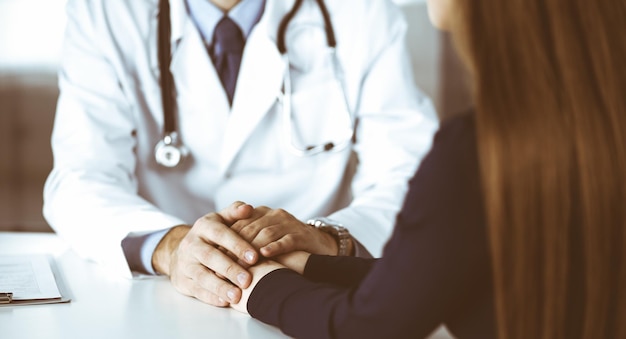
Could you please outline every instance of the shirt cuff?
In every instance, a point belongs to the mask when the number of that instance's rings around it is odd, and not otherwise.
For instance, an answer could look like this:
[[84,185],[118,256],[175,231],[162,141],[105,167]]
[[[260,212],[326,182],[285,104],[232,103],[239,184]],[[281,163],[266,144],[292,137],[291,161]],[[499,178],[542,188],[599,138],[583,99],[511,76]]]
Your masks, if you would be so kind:
[[153,275],[157,275],[157,274],[152,265],[152,256],[156,248],[165,235],[170,230],[169,228],[154,232],[145,234],[129,234],[126,238],[122,240],[122,247],[129,267],[131,271],[144,274]]

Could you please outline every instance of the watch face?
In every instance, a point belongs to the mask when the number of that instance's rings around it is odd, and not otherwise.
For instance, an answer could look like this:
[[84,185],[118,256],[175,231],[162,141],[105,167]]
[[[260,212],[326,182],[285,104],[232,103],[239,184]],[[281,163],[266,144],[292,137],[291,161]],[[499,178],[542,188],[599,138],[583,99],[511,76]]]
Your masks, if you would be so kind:
[[166,167],[175,167],[180,163],[182,159],[182,155],[181,151],[178,147],[171,145],[167,145],[159,143],[155,150],[155,158],[158,163]]
[[352,242],[352,238],[348,229],[341,224],[328,218],[322,217],[317,217],[319,218],[310,219],[306,222],[307,224],[317,228],[321,231],[330,234],[336,240],[338,247],[338,256],[345,256],[352,255],[351,253],[353,252],[354,246]]

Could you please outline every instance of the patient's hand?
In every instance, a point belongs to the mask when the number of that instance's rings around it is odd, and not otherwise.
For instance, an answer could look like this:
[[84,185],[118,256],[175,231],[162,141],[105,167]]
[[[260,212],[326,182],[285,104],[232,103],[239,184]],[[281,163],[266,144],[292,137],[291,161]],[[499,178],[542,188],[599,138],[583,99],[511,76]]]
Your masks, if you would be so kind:
[[274,257],[273,260],[274,260],[292,270],[300,274],[303,274],[306,264],[311,254],[303,251],[295,251],[290,253],[285,254]]
[[247,304],[250,296],[252,292],[260,280],[268,274],[273,271],[284,267],[284,266],[274,261],[268,260],[264,260],[259,263],[249,268],[249,270],[252,275],[252,282],[248,288],[242,289],[242,294],[241,298],[238,303],[230,303],[231,307],[240,312],[248,314]]

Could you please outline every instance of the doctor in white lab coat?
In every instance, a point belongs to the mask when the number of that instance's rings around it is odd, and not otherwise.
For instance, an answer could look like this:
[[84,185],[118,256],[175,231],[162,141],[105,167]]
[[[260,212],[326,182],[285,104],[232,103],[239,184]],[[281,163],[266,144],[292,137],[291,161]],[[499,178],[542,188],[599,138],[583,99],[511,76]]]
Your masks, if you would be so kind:
[[[239,299],[239,286],[246,287],[250,278],[244,267],[220,252],[219,246],[251,264],[264,255],[258,247],[290,240],[280,251],[303,250],[337,255],[336,234],[326,233],[304,223],[308,218],[327,217],[327,222],[345,227],[352,235],[356,255],[379,255],[393,227],[410,179],[429,147],[438,122],[431,102],[415,88],[405,43],[406,24],[399,9],[388,0],[326,0],[337,39],[337,51],[343,71],[343,83],[329,65],[322,15],[314,0],[306,0],[291,22],[286,36],[290,64],[286,65],[276,45],[279,22],[292,7],[294,0],[267,0],[256,24],[243,32],[247,38],[231,107],[206,47],[210,44],[196,25],[185,0],[171,0],[171,70],[175,86],[176,116],[180,138],[191,154],[178,168],[164,168],[155,162],[154,147],[162,137],[163,122],[157,53],[158,0],[69,0],[67,27],[60,74],[60,95],[52,138],[54,166],[44,188],[44,215],[53,229],[81,255],[129,277],[132,270],[168,274],[179,291],[215,305],[224,306]],[[235,201],[244,201],[254,206],[270,206],[253,212],[278,215],[286,226],[263,244],[251,246],[227,227],[249,214],[245,207],[233,220],[210,220],[202,216],[225,208]],[[346,149],[300,157],[289,151],[289,143],[305,145],[340,139],[354,126],[353,142]],[[155,243],[141,244],[140,253],[145,270],[133,268],[123,241],[160,233]],[[291,119],[285,119],[282,94],[286,70],[292,79]],[[258,0],[210,0],[233,13]],[[164,269],[152,267],[160,250],[167,256]]]

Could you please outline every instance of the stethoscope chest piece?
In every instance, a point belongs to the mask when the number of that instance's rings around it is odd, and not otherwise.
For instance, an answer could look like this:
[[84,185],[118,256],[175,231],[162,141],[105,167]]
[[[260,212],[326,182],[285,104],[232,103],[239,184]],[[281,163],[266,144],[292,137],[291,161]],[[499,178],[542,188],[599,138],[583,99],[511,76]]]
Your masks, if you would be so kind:
[[155,159],[157,163],[165,167],[172,168],[177,166],[185,160],[189,153],[188,149],[179,141],[178,136],[176,132],[172,132],[167,134],[159,141],[155,147]]

